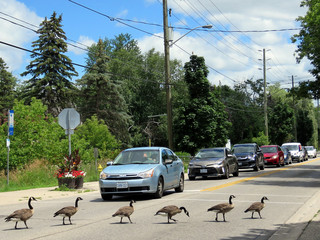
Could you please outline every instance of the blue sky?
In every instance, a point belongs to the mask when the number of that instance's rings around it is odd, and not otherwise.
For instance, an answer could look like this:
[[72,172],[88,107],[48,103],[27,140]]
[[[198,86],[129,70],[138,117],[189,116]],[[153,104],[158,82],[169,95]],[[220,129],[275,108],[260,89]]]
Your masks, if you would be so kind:
[[[255,79],[262,78],[261,68],[263,64],[258,59],[262,58],[260,50],[267,49],[268,68],[267,75],[268,83],[273,84],[279,82],[282,87],[290,87],[291,75],[296,76],[296,82],[304,80],[313,79],[308,72],[310,68],[309,62],[305,59],[300,65],[296,64],[294,53],[296,46],[290,42],[290,36],[299,31],[287,31],[269,32],[265,30],[290,29],[300,27],[295,20],[299,15],[304,15],[306,10],[300,7],[300,0],[269,0],[265,1],[247,0],[168,0],[168,6],[173,10],[169,22],[174,27],[181,27],[192,28],[203,25],[212,24],[213,28],[211,32],[195,31],[187,35],[177,42],[177,46],[173,46],[170,50],[171,58],[179,59],[183,64],[188,61],[191,53],[204,57],[210,72],[209,79],[213,84],[223,84],[232,85],[251,78]],[[63,16],[62,25],[67,37],[84,45],[89,46],[100,38],[112,38],[121,33],[129,33],[137,41],[143,53],[153,48],[163,53],[162,27],[125,21],[123,22],[159,37],[154,36],[121,24],[77,5],[67,0],[0,0],[0,41],[31,49],[31,43],[38,38],[32,31],[12,23],[16,22],[34,29],[30,24],[37,25],[46,17],[50,17],[54,10]],[[73,0],[77,2],[111,17],[158,24],[162,25],[162,0],[119,0],[115,1],[105,0]],[[10,70],[17,76],[24,71],[30,60],[29,53],[0,44],[0,55],[6,62]],[[85,64],[86,51],[70,47],[67,55],[76,63]],[[174,40],[185,34],[187,30],[174,28]],[[222,33],[213,32],[215,30],[249,31],[240,33],[232,32]],[[77,67],[80,77],[83,73],[82,69]],[[250,30],[261,31],[255,34]]]

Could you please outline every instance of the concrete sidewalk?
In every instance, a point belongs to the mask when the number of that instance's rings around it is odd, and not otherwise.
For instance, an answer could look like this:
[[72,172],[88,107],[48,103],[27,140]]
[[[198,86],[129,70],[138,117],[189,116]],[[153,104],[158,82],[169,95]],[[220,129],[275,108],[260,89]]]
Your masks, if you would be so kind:
[[98,181],[94,182],[85,182],[82,189],[71,191],[55,191],[57,187],[40,188],[24,190],[8,192],[1,192],[0,195],[0,205],[4,205],[21,203],[21,201],[27,201],[30,196],[36,197],[34,198],[43,200],[52,199],[57,199],[66,197],[71,196],[78,196],[80,192],[81,193],[84,194],[88,192],[97,191],[99,191],[99,185]]

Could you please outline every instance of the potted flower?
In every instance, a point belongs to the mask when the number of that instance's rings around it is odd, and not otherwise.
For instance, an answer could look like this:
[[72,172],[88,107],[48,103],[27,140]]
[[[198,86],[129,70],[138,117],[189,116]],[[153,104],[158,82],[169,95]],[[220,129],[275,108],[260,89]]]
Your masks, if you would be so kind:
[[79,153],[79,149],[76,149],[70,156],[66,155],[64,159],[64,161],[59,168],[56,174],[58,181],[59,188],[60,187],[64,185],[68,188],[73,189],[79,189],[83,187],[83,179],[86,174],[85,172],[79,169],[79,166],[81,161]]

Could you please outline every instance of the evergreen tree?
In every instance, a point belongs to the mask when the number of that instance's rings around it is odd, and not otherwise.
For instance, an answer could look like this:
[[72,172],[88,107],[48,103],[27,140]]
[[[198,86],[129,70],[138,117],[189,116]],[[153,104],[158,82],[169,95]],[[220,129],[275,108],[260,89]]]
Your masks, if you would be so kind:
[[222,104],[210,90],[210,84],[207,78],[208,72],[207,68],[205,64],[204,58],[192,55],[189,62],[185,63],[185,80],[188,86],[189,100],[181,105],[179,113],[179,117],[175,123],[176,134],[177,138],[177,144],[180,150],[183,150],[193,154],[200,148],[207,147],[213,147],[222,146],[227,142],[228,130],[230,124],[227,120],[227,115]]
[[48,21],[47,17],[41,24],[38,31],[39,37],[32,45],[34,53],[30,54],[33,59],[27,67],[25,72],[20,75],[25,76],[30,75],[33,77],[26,82],[25,98],[29,103],[32,97],[42,100],[43,104],[48,106],[48,111],[56,116],[62,109],[71,105],[72,105],[71,94],[74,87],[71,81],[70,81],[73,76],[77,76],[77,73],[74,68],[71,61],[65,54],[67,51],[66,37],[61,24],[63,18],[54,12]]
[[88,70],[86,74],[77,82],[80,87],[79,96],[79,102],[81,115],[84,120],[90,118],[95,114],[100,119],[105,121],[111,133],[124,143],[128,143],[129,139],[128,129],[130,121],[130,117],[127,113],[127,107],[123,97],[120,93],[120,86],[117,81],[112,79],[108,70],[109,59],[106,53],[103,42],[100,38],[98,45],[94,46],[96,56],[94,57],[95,61]]
[[2,58],[0,56],[0,113],[5,113],[9,110],[7,109],[12,109],[15,96],[15,88],[17,83],[17,79],[9,72],[7,71],[8,67],[7,68],[6,64]]

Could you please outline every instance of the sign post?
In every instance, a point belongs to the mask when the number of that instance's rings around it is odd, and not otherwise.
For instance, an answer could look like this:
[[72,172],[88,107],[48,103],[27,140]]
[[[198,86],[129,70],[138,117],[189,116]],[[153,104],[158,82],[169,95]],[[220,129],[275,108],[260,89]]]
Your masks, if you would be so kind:
[[7,151],[7,185],[9,185],[9,158],[10,144],[10,140],[9,136],[12,136],[14,131],[14,110],[9,110],[8,115],[8,137],[6,141]]
[[80,114],[73,108],[65,108],[67,109],[63,109],[61,113],[58,116],[58,121],[60,126],[66,130],[65,133],[68,134],[69,144],[69,157],[71,154],[71,134],[75,133],[74,132],[74,130],[80,123]]

